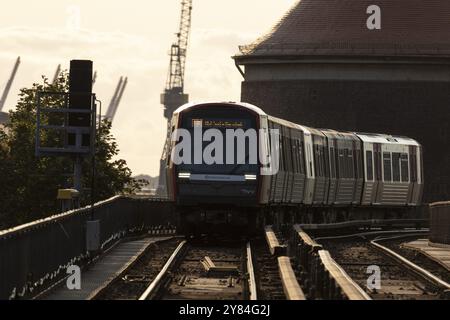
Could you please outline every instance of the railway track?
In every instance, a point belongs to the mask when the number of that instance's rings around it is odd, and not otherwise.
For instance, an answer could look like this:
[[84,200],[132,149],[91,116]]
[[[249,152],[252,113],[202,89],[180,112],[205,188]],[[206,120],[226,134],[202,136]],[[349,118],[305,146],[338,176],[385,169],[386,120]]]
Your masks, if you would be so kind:
[[139,300],[228,300],[244,300],[257,299],[256,285],[255,280],[251,245],[241,240],[222,240],[218,242],[205,239],[187,242],[182,242],[172,255],[153,282],[147,288],[139,298]]
[[[449,298],[445,292],[448,288],[445,281],[440,281],[434,277],[431,272],[410,262],[409,260],[379,243],[393,238],[398,240],[399,234],[386,238],[377,238],[366,235],[361,237],[355,236],[344,236],[333,238],[327,238],[317,239],[336,261],[361,288],[365,289],[372,299],[377,300],[437,300]],[[374,278],[370,278],[373,273],[379,267],[380,275],[380,285],[378,286],[373,282]],[[406,237],[403,233],[402,237]]]
[[274,250],[264,237],[257,237],[250,240],[238,239],[215,239],[205,238],[186,241],[180,237],[154,244],[126,270],[106,287],[96,294],[92,299],[101,300],[271,300],[303,299],[303,293],[299,294],[298,285],[288,257],[273,253],[284,253],[284,251]]
[[409,241],[406,237],[391,237],[378,242],[400,255],[404,257],[415,264],[427,270],[432,274],[436,276],[447,283],[450,283],[450,271],[445,268],[440,264],[433,260],[429,257],[415,250],[410,249],[403,246],[404,242]]
[[106,287],[99,291],[92,299],[95,300],[137,300],[148,286],[156,277],[172,253],[183,240],[179,238],[173,238],[169,240],[155,243],[150,246],[142,256],[133,263],[121,274]]
[[277,262],[277,258],[272,255],[266,242],[262,239],[257,239],[252,242],[252,245],[255,258],[255,274],[257,281],[257,285],[258,299],[265,300],[285,300],[286,298],[283,289],[283,285],[279,273],[279,267]]

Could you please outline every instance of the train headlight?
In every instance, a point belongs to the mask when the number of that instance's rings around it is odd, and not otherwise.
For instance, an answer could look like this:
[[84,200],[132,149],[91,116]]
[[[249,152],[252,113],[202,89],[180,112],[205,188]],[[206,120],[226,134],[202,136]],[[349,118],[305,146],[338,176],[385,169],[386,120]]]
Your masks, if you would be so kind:
[[191,173],[179,173],[178,176],[179,179],[190,179],[191,177]]
[[245,180],[248,181],[252,181],[257,180],[257,175],[251,174],[246,174],[245,176]]

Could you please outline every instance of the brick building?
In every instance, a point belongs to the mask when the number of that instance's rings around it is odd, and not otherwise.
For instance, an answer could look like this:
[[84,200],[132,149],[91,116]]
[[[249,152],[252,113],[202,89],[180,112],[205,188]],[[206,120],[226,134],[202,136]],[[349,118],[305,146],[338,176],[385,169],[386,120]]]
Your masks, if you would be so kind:
[[[450,116],[450,1],[446,0],[302,0],[297,3],[269,33],[252,44],[240,47],[240,52],[234,59],[245,79],[242,84],[242,101],[258,105],[269,114],[313,127],[404,135],[417,139],[424,147],[425,183],[425,201],[450,200],[450,140],[449,136]],[[367,13],[370,5],[377,5],[380,9],[381,29],[368,30],[367,21],[372,15]]]

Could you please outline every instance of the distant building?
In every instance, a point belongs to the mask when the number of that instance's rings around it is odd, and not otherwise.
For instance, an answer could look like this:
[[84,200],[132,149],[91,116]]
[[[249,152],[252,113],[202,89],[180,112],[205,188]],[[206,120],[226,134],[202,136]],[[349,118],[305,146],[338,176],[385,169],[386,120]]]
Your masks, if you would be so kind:
[[[426,0],[404,1],[380,0],[376,1],[302,0],[277,24],[273,31],[250,45],[241,47],[241,52],[234,58],[244,75],[245,80],[242,84],[242,100],[259,106],[270,114],[305,125],[353,131],[385,133],[410,136],[424,145],[425,184],[425,201],[450,200],[450,139],[449,135],[450,113],[450,0]],[[376,3],[381,10],[380,29],[368,30],[368,7]]]

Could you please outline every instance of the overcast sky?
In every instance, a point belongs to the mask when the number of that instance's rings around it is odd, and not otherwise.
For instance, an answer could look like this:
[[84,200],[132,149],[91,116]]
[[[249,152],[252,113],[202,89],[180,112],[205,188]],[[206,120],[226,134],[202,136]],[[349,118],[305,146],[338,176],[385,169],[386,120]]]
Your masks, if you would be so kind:
[[[159,160],[164,142],[166,125],[159,97],[164,88],[169,62],[168,51],[178,29],[180,10],[180,0],[135,0],[123,1],[101,0],[15,0],[3,5],[0,11],[0,92],[2,92],[17,56],[21,56],[22,63],[6,104],[6,112],[15,106],[19,89],[39,80],[42,74],[52,78],[58,64],[68,69],[70,59],[89,59],[94,61],[94,69],[99,71],[94,91],[106,106],[110,100],[120,76],[128,76],[129,83],[113,125],[113,134],[117,138],[121,152],[120,157],[126,159],[134,174],[158,175]],[[238,52],[238,45],[248,44],[268,31],[297,0],[194,0],[192,31],[187,63],[185,91],[190,94],[191,101],[212,100],[239,100],[241,77],[230,57]]]

